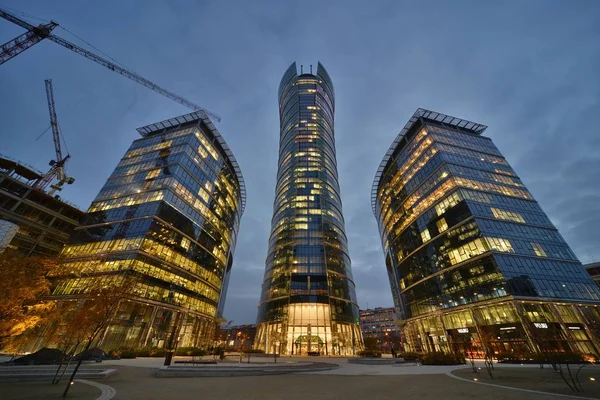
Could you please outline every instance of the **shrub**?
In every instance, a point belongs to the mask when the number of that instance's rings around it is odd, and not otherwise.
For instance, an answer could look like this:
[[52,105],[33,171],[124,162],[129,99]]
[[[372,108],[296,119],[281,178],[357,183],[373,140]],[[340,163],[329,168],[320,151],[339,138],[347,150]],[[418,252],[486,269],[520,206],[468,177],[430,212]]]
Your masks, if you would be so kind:
[[545,361],[552,364],[584,364],[586,361],[583,355],[579,353],[565,352],[555,352],[553,353],[544,353]]
[[359,351],[358,355],[362,357],[372,357],[377,358],[381,357],[381,353],[380,351],[370,350]]
[[203,349],[196,347],[183,347],[176,349],[175,354],[175,355],[182,356],[203,356],[207,354],[207,352]]
[[456,365],[465,363],[464,357],[455,355],[454,354],[438,352],[430,353],[425,354],[422,360],[422,365]]
[[167,355],[168,351],[167,349],[163,348],[157,348],[155,347],[150,349],[150,357],[164,357]]
[[168,352],[167,349],[154,347],[142,347],[140,348],[130,348],[130,350],[134,352],[137,357],[162,357],[166,356],[167,352]]
[[399,353],[397,357],[402,358],[407,361],[413,361],[417,360],[421,358],[421,354],[414,352],[406,352],[402,353]]
[[217,347],[213,349],[210,354],[212,355],[219,356],[219,359],[223,360],[225,357],[225,351],[224,349],[220,347]]
[[244,350],[243,353],[248,354],[248,353],[253,354],[263,354],[265,353],[264,350],[258,349],[247,349],[249,350]]
[[136,358],[137,353],[135,349],[126,347],[122,347],[109,351],[108,354],[112,357],[126,359],[132,359]]

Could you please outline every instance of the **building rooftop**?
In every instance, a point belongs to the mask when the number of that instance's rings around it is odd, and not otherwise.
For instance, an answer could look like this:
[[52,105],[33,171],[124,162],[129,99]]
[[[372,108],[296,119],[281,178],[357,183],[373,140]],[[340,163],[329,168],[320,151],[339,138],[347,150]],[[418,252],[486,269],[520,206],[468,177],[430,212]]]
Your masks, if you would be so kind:
[[232,166],[240,184],[241,206],[241,214],[244,213],[246,202],[246,192],[245,183],[238,162],[224,139],[213,124],[206,112],[200,110],[186,114],[159,122],[137,128],[138,133],[143,137],[146,137],[154,133],[160,132],[164,130],[176,127],[181,125],[198,121],[202,121],[210,130],[215,139],[227,156]]
[[392,158],[396,150],[400,144],[406,144],[408,139],[407,135],[419,123],[423,124],[428,121],[475,134],[482,134],[487,128],[487,126],[470,121],[429,110],[418,108],[394,140],[382,160],[376,173],[372,187],[371,196],[371,202],[373,213],[376,213],[376,203],[378,186],[382,175],[389,162]]
[[591,262],[593,263],[584,264],[583,267],[587,269],[595,268],[600,267],[600,262]]

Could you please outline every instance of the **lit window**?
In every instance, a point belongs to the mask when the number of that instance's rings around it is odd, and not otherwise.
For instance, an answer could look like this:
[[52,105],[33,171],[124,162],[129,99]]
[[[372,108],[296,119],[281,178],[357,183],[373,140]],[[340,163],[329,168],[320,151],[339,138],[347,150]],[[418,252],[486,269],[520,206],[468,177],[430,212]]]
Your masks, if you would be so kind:
[[507,211],[495,208],[491,208],[491,210],[495,218],[499,219],[512,221],[515,222],[525,223],[525,221],[521,214],[515,212]]
[[456,192],[455,192],[450,195],[441,201],[435,206],[437,215],[439,216],[443,214],[446,210],[452,207],[457,204],[461,200],[459,196]]
[[159,175],[161,170],[160,168],[151,171],[147,174],[145,179],[148,180],[153,179]]
[[203,188],[200,188],[198,192],[198,194],[207,204],[209,201],[209,195],[207,191]]
[[[200,141],[204,147],[211,155],[215,160],[219,160],[219,156],[216,150],[204,136],[198,130],[195,134],[196,136]],[[202,152],[201,147],[199,147],[198,151],[202,156],[206,158],[203,151]]]
[[183,237],[181,241],[181,245],[184,249],[189,250],[190,244],[191,243],[190,240],[184,237]]
[[546,253],[540,244],[532,242],[531,241],[531,245],[536,255],[540,257],[547,257],[547,255]]
[[513,249],[512,245],[508,239],[500,238],[493,238],[487,237],[489,238],[485,238],[487,243],[491,249],[503,252],[509,252],[514,253],[514,249]]
[[425,229],[425,230],[421,232],[421,236],[423,243],[424,243],[431,239],[430,233],[429,233],[428,229]]
[[440,220],[436,222],[436,225],[440,233],[443,232],[448,229],[448,226],[446,221],[445,218],[441,218]]

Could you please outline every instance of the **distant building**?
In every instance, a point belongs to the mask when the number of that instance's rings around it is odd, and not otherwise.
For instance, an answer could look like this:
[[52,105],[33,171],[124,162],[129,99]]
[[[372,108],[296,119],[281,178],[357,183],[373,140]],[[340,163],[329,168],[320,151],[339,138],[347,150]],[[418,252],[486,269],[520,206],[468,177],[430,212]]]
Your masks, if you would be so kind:
[[242,325],[217,328],[216,341],[217,346],[221,347],[227,350],[234,351],[244,351],[252,348],[255,339],[257,328],[256,324],[251,324],[247,325]]
[[133,281],[128,300],[122,302],[98,346],[106,350],[118,347],[166,346],[175,336],[179,346],[209,346],[213,344],[217,318],[222,314],[232,263],[237,234],[245,204],[245,185],[236,160],[222,137],[204,112],[198,111],[139,128],[140,139],[134,141],[90,206],[87,217],[61,255],[66,260],[52,295],[54,299],[85,301],[87,288],[97,282],[121,283],[127,278]]
[[365,346],[369,345],[369,340],[376,340],[379,348],[385,351],[390,351],[392,347],[396,350],[400,350],[402,346],[401,339],[401,333],[396,314],[395,308],[391,307],[387,308],[381,308],[379,307],[374,309],[360,310],[360,319],[361,329],[365,342]]
[[576,352],[600,356],[600,291],[563,238],[491,139],[483,135],[487,126],[425,109],[418,109],[391,145],[378,169],[372,189],[372,207],[379,226],[387,270],[396,307],[400,311],[408,351],[472,353],[483,354],[485,349],[497,352]]
[[595,262],[593,263],[585,264],[584,267],[593,280],[600,286],[600,262]]
[[51,196],[39,189],[33,187],[38,180],[42,178],[42,173],[22,163],[0,155],[0,219],[18,225],[18,231],[8,230],[7,225],[4,234],[12,233],[12,238],[6,247],[17,250],[27,256],[55,256],[59,254],[82,219],[85,213],[73,205],[69,204],[57,196]]

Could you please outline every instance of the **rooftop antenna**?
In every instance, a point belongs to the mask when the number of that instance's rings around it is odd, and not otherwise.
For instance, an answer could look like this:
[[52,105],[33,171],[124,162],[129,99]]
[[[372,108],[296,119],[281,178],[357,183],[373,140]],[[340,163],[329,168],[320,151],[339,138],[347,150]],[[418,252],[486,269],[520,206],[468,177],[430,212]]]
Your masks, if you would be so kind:
[[301,65],[301,74],[303,74],[303,65]]
[[311,63],[310,68],[310,73],[313,74],[312,65]]

